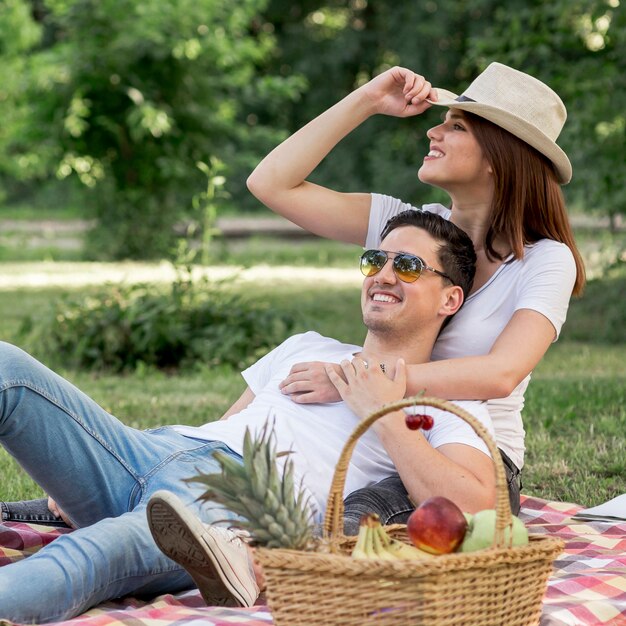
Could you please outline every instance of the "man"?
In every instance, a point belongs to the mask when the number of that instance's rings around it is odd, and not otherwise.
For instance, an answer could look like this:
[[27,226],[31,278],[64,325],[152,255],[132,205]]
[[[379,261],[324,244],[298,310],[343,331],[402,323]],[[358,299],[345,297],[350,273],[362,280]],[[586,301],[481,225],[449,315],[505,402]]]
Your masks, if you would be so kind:
[[[107,599],[131,594],[152,595],[192,587],[192,577],[158,549],[148,531],[146,505],[157,490],[174,493],[176,507],[200,519],[205,544],[212,543],[218,551],[233,548],[240,556],[217,565],[236,568],[229,572],[194,572],[206,598],[217,600],[227,592],[240,604],[253,604],[258,591],[249,554],[234,532],[212,525],[234,517],[218,506],[197,502],[202,486],[183,482],[183,478],[220,470],[211,453],[218,449],[240,460],[244,427],[261,427],[272,413],[277,416],[275,431],[280,449],[293,449],[294,468],[313,497],[319,513],[323,511],[331,476],[342,445],[362,416],[381,404],[404,397],[404,363],[427,361],[435,339],[445,319],[456,312],[472,282],[474,257],[471,241],[454,226],[429,213],[414,213],[397,217],[386,227],[383,250],[364,253],[363,317],[369,332],[363,348],[345,345],[309,332],[289,339],[242,374],[250,386],[220,420],[198,428],[179,426],[140,432],[122,424],[77,389],[14,346],[0,345],[0,442],[59,505],[77,530],[62,536],[29,558],[0,568],[0,617],[17,622],[47,622],[70,618]],[[385,417],[361,440],[353,456],[346,491],[350,491],[390,475],[396,466],[416,502],[435,493],[448,496],[469,512],[494,505],[493,466],[485,448],[472,431],[451,415],[438,420],[428,440],[420,433],[407,434],[402,412]],[[282,396],[277,385],[294,360],[304,358],[341,362],[346,379],[334,378],[346,403],[300,407]],[[471,410],[488,423],[477,403]]]
[[[452,224],[431,213],[406,212],[389,221],[383,233],[382,250],[366,251],[360,266],[366,276],[362,291],[363,320],[368,330],[362,350],[313,333],[293,337],[242,374],[249,385],[234,410],[225,415],[228,426],[218,422],[205,426],[207,437],[218,437],[233,447],[239,445],[246,427],[257,428],[263,425],[269,412],[275,412],[279,450],[289,449],[298,475],[310,491],[319,510],[323,510],[336,461],[344,443],[358,421],[386,403],[405,397],[405,364],[428,361],[435,340],[444,322],[458,310],[472,283],[475,256],[470,240]],[[444,495],[469,512],[494,506],[494,469],[485,447],[468,425],[452,415],[437,413],[433,430],[425,435],[407,431],[402,410],[378,420],[359,441],[352,456],[345,489],[346,494],[397,469],[414,503],[435,495]],[[147,511],[153,536],[163,551],[188,570],[209,605],[229,600],[244,606],[252,606],[262,587],[262,574],[254,565],[252,553],[238,537],[202,523],[174,495],[159,491],[152,498]],[[282,394],[278,385],[293,364],[303,357],[342,365],[344,380],[330,366],[326,371],[343,398],[343,403],[297,405]],[[463,404],[491,428],[491,423],[479,402]],[[424,259],[421,274],[413,271],[416,265],[414,254]]]

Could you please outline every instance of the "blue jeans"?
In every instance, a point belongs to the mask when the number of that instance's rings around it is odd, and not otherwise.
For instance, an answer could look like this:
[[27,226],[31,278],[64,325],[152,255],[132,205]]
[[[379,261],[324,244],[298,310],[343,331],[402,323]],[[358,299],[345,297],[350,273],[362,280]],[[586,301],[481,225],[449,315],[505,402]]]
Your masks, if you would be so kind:
[[[344,535],[349,536],[358,535],[360,520],[364,514],[377,513],[380,517],[382,524],[386,525],[400,523],[406,523],[415,506],[409,497],[406,489],[401,481],[400,476],[396,474],[368,487],[357,490],[348,495],[344,502]],[[503,451],[500,451],[504,465],[512,513],[518,515],[520,508],[521,472]]]
[[1,518],[2,522],[8,521],[13,522],[18,522],[44,524],[48,526],[54,526],[64,528],[68,527],[62,519],[56,517],[48,508],[48,502],[47,498],[12,502],[8,502],[0,501]]
[[220,471],[211,454],[217,449],[225,450],[239,460],[239,456],[219,442],[209,442],[185,437],[167,427],[149,431],[140,431],[125,425],[68,382],[16,347],[0,341],[0,443],[69,516],[78,529],[57,539],[26,559],[0,568],[0,617],[16,622],[47,622],[68,619],[107,599],[129,595],[155,595],[194,587],[193,581],[183,569],[160,552],[149,533],[145,508],[150,495],[161,488],[173,491],[207,523],[233,519],[233,514],[213,504],[196,502],[203,485],[184,483],[183,479],[198,474]]

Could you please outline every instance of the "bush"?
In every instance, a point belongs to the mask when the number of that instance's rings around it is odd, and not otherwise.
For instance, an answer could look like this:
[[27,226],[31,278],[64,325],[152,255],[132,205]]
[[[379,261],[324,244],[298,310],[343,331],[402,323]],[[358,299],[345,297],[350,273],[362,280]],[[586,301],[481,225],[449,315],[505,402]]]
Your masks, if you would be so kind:
[[610,267],[606,269],[602,277],[589,281],[581,299],[573,299],[571,303],[567,321],[564,327],[562,336],[563,340],[582,341],[600,344],[619,344],[626,343],[626,288],[626,262],[618,260]]
[[23,321],[21,335],[34,352],[63,367],[122,372],[146,365],[162,369],[188,367],[200,363],[207,366],[226,365],[242,369],[254,362],[290,335],[295,325],[295,315],[271,310],[262,304],[245,302],[240,296],[228,292],[217,283],[178,279],[167,288],[159,290],[155,285],[107,286],[97,292],[79,299],[65,297],[54,304],[51,311],[36,321],[30,316]]

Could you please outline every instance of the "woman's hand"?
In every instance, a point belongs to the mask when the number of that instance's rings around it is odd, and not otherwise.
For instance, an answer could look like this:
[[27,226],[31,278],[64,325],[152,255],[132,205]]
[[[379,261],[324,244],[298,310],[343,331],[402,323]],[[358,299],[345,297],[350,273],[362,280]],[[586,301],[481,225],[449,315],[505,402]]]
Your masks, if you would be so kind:
[[343,379],[328,363],[326,369],[328,377],[335,386],[341,397],[355,414],[363,418],[375,411],[385,404],[401,400],[406,394],[406,366],[403,358],[397,361],[393,378],[389,378],[375,363],[368,367],[364,359],[357,357],[351,362],[346,360],[341,362]]
[[289,395],[294,402],[303,404],[316,403],[327,403],[338,402],[342,399],[336,387],[330,380],[327,374],[327,368],[334,370],[340,378],[342,371],[340,366],[334,363],[314,362],[304,362],[296,364],[292,367],[288,376],[280,383],[279,387],[283,394]]
[[430,83],[422,76],[406,68],[398,67],[393,67],[374,78],[359,89],[372,103],[377,113],[399,117],[407,117],[420,114],[432,105],[425,99],[437,100],[437,94]]
[[62,509],[60,509],[55,501],[50,497],[48,497],[48,508],[53,515],[58,518],[62,519],[65,524],[71,528],[75,528],[75,527],[71,520],[67,516]]

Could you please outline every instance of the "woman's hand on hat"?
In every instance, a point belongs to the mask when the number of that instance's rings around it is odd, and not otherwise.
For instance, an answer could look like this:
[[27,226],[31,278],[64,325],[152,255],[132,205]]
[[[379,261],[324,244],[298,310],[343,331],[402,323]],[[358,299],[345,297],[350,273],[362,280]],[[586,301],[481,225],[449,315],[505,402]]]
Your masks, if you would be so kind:
[[427,99],[437,100],[437,94],[430,82],[420,75],[406,68],[396,66],[380,74],[360,88],[373,104],[375,111],[380,114],[401,117],[408,117],[420,114],[431,106]]

